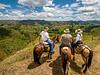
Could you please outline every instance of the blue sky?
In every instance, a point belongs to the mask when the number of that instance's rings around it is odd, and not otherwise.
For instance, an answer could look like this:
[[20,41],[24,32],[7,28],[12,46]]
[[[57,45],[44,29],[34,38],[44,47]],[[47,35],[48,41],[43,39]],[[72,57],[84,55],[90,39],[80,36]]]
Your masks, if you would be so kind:
[[52,20],[61,21],[76,20],[74,21],[81,20],[100,20],[100,1],[98,0],[0,0],[0,20],[29,20],[27,19],[36,20]]

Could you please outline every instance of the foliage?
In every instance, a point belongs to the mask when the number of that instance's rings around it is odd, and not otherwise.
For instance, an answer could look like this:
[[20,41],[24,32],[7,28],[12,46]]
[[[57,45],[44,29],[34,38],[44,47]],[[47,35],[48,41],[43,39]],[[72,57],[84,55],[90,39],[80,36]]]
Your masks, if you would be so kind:
[[6,58],[6,57],[11,55],[12,54],[13,54],[17,51],[22,49],[26,47],[27,45],[28,44],[33,41],[35,40],[39,33],[38,30],[39,32],[38,28],[39,30],[39,26],[25,25],[17,25],[13,26],[6,26],[0,27],[0,60],[2,60]]
[[50,36],[55,35],[60,35],[64,33],[63,31],[67,28],[69,28],[71,32],[71,33],[74,37],[75,35],[76,37],[75,30],[79,28],[83,30],[83,41],[84,39],[85,43],[90,42],[95,40],[96,41],[100,40],[100,33],[99,35],[100,30],[100,26],[88,25],[84,25],[78,24],[78,25],[73,23],[72,25],[66,24],[62,25],[58,22],[59,23],[54,22],[53,25],[39,25],[41,24],[37,25],[1,25],[0,28],[0,61],[1,61],[7,57],[15,53],[15,52],[20,50],[24,48],[30,43],[36,39],[39,35],[39,34],[44,28],[44,26],[47,26],[51,29],[49,30]]

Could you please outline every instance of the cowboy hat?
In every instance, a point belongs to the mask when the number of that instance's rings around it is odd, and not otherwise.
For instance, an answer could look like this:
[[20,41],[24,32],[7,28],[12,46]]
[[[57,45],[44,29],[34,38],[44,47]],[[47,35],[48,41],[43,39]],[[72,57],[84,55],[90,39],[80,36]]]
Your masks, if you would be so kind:
[[84,32],[80,29],[78,29],[74,31],[76,32],[74,33],[80,33]]
[[49,27],[44,27],[44,31],[46,29],[49,29]]
[[70,33],[70,30],[69,29],[65,29],[64,32],[65,33]]

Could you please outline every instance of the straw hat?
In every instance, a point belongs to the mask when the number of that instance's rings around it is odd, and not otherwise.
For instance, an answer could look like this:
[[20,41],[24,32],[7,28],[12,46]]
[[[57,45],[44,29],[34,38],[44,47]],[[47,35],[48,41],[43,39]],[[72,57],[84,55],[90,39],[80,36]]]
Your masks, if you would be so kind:
[[44,27],[44,30],[48,30],[50,28],[48,27]]
[[80,33],[84,32],[80,29],[78,29],[74,31],[76,32],[74,33]]
[[64,32],[65,33],[70,33],[70,30],[69,29],[65,29]]

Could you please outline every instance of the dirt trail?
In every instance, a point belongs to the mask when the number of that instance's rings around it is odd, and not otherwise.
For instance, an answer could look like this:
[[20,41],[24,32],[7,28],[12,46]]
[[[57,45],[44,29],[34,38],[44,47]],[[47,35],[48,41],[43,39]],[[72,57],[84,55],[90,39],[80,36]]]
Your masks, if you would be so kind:
[[[46,59],[47,59],[46,57],[42,57],[41,60],[42,64],[40,66],[33,63],[32,61],[33,61],[32,57],[28,58],[24,60],[13,63],[6,66],[6,68],[3,68],[0,73],[0,75],[62,75],[61,62],[60,60],[62,59],[59,57],[58,46],[57,44],[55,47],[55,52],[53,56],[53,60],[52,58],[51,62],[47,62]],[[84,75],[100,75],[100,69],[99,64],[100,66],[100,59],[99,61],[100,57],[100,53],[99,48],[100,50],[100,45],[99,45],[95,47],[94,50],[94,54],[93,63],[91,68],[89,72],[86,74]],[[74,62],[72,64],[74,65],[71,65],[70,74],[73,75],[79,75],[80,66],[82,62],[82,58],[80,61],[80,56],[78,55],[76,55],[76,61]],[[77,64],[75,63],[76,62],[77,62]]]

